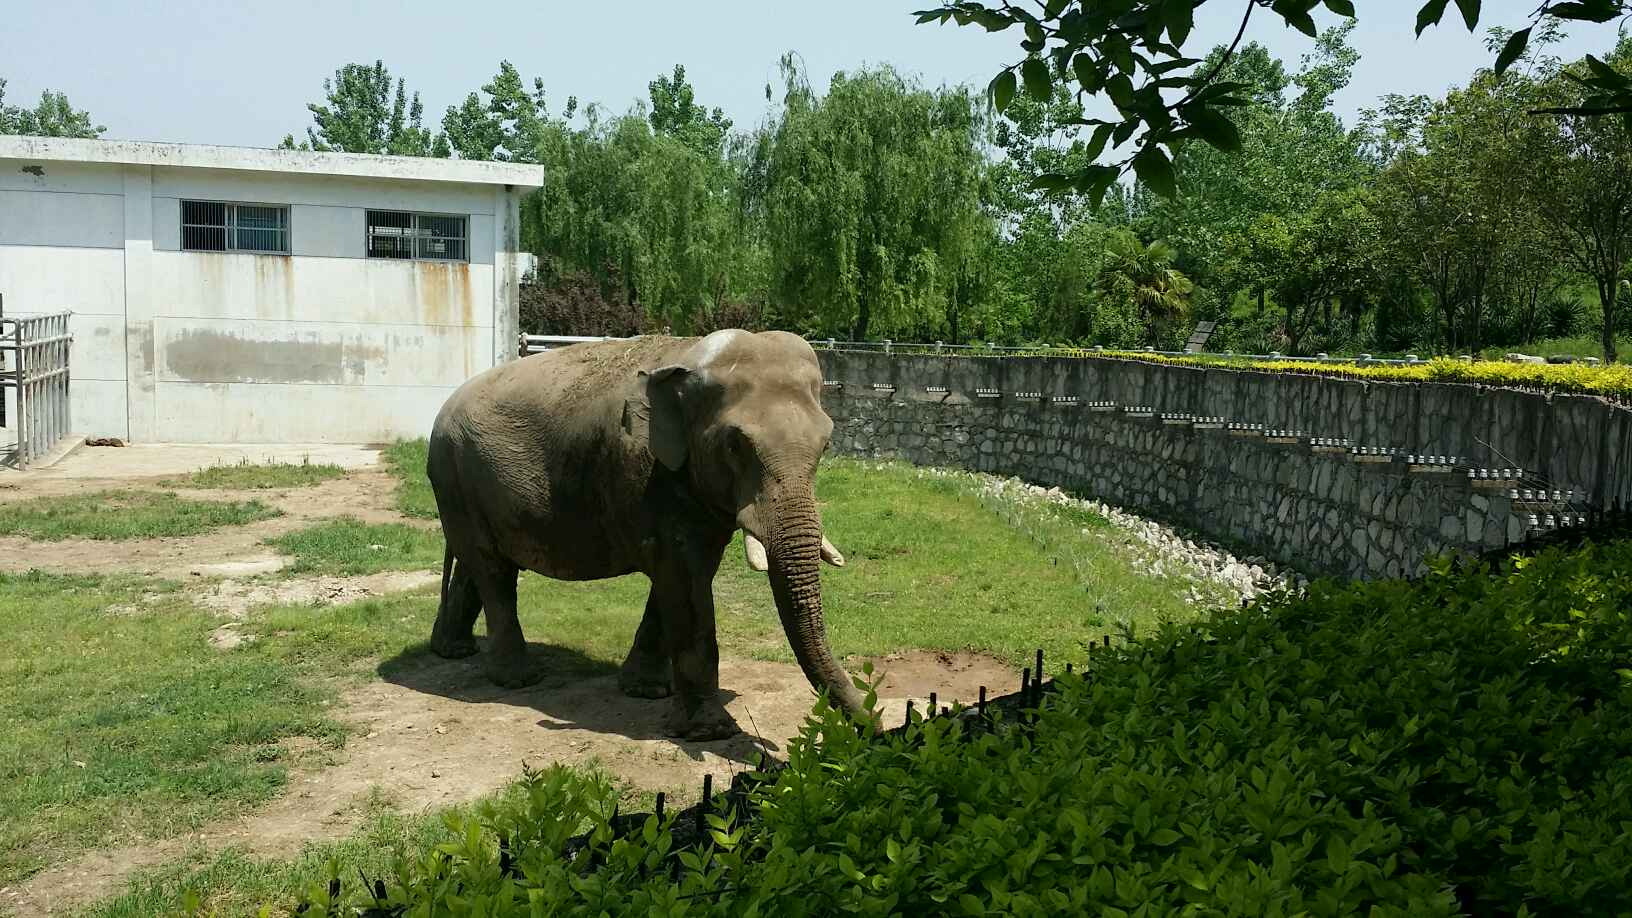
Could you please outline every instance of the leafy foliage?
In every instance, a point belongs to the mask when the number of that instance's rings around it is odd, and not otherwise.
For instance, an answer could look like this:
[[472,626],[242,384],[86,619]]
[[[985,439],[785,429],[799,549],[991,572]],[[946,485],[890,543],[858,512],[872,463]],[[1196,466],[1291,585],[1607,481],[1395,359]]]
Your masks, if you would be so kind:
[[[1102,7],[1065,0],[1033,13],[1011,3],[981,14],[978,3],[949,3],[930,18],[1000,27],[999,18],[1037,16],[1046,51],[1029,54],[988,87],[1004,115],[1000,119],[965,87],[930,89],[884,65],[859,69],[814,88],[788,54],[765,121],[744,132],[700,98],[681,65],[655,75],[642,99],[620,114],[569,97],[562,112],[549,110],[544,86],[502,61],[494,78],[445,114],[433,152],[541,164],[550,181],[522,201],[522,244],[539,259],[523,305],[528,329],[568,334],[701,333],[721,327],[780,328],[815,337],[1127,347],[1176,341],[1195,318],[1216,322],[1211,348],[1264,353],[1478,353],[1529,342],[1596,336],[1611,360],[1626,326],[1632,159],[1622,120],[1581,115],[1617,69],[1632,67],[1625,48],[1567,63],[1549,56],[1565,22],[1593,4],[1554,4],[1515,45],[1512,32],[1493,27],[1486,42],[1506,73],[1481,70],[1440,98],[1390,96],[1349,124],[1332,107],[1357,65],[1352,18],[1316,33],[1308,55],[1290,67],[1244,36],[1180,66],[1162,56],[1181,47],[1196,0],[1134,0]],[[385,125],[362,131],[366,138],[422,133],[404,90],[377,67],[352,73],[366,91],[332,88],[326,111],[341,124]],[[1136,251],[1163,254],[1172,294],[1126,280]],[[1116,97],[1139,96],[1113,123],[1095,123],[1083,79]],[[1193,91],[1195,98],[1158,117],[1142,94],[1156,91],[1162,105]],[[1275,2],[1270,11],[1299,25],[1312,6]],[[1167,126],[1136,141],[1131,122],[1148,116]],[[1112,142],[1134,148],[1117,167],[1102,163]],[[1079,40],[1065,75],[1054,53]],[[1464,0],[1456,15],[1477,22],[1479,4]],[[1446,14],[1429,3],[1423,28]]]
[[888,67],[835,76],[825,96],[816,96],[789,58],[784,60],[785,92],[781,117],[761,137],[765,177],[765,219],[771,259],[773,295],[788,328],[805,331],[840,328],[859,340],[873,333],[935,337],[953,323],[978,257],[984,219],[980,206],[981,159],[975,142],[982,125],[971,96],[960,90],[925,91]]
[[[709,814],[703,845],[676,849],[671,815],[615,837],[611,789],[560,769],[528,775],[522,801],[449,821],[449,842],[402,857],[388,883],[362,900],[387,914],[986,914],[1275,913],[1421,915],[1619,912],[1631,908],[1632,783],[1632,580],[1605,575],[1632,565],[1632,542],[1588,543],[1489,568],[1441,563],[1422,581],[1315,585],[1306,597],[1278,596],[1197,626],[1174,626],[1095,658],[1090,680],[1057,679],[1032,725],[983,731],[955,718],[936,719],[888,737],[820,705],[788,751],[788,765],[757,793],[758,819],[745,823],[732,812]],[[331,884],[308,895],[320,911],[346,896]],[[568,840],[587,828],[588,849],[574,851]]]
[[[1001,113],[1011,105],[1020,84],[1033,98],[1048,99],[1055,84],[1065,84],[1082,97],[1103,96],[1116,108],[1116,118],[1083,118],[1077,123],[1092,130],[1089,161],[1043,178],[1044,186],[1075,189],[1098,198],[1130,167],[1154,192],[1171,198],[1176,192],[1171,156],[1186,139],[1198,139],[1226,152],[1241,148],[1239,129],[1226,112],[1245,103],[1244,84],[1219,77],[1225,63],[1241,43],[1255,10],[1262,6],[1310,38],[1318,37],[1313,14],[1319,7],[1351,20],[1358,14],[1353,0],[1246,0],[1235,38],[1222,55],[1206,60],[1187,56],[1184,47],[1192,32],[1196,11],[1207,0],[1126,0],[1114,3],[1092,3],[1087,0],[1043,0],[1035,5],[951,0],[916,13],[918,23],[978,25],[990,32],[1018,29],[1025,36],[1019,43],[1025,57],[999,71],[987,88],[995,108]],[[1632,109],[1632,79],[1603,64],[1584,79],[1597,94],[1566,112],[1598,114]],[[1573,21],[1607,22],[1625,13],[1625,0],[1587,0],[1541,5],[1532,16],[1534,22]],[[1524,54],[1535,25],[1509,37],[1496,57],[1496,71],[1503,71]],[[1416,33],[1441,22],[1449,0],[1426,0],[1417,12]],[[1476,30],[1482,13],[1482,0],[1455,0],[1468,31]],[[1097,163],[1108,142],[1114,150],[1132,142],[1132,151],[1111,166]]]
[[97,139],[107,128],[95,123],[87,111],[74,109],[64,92],[44,90],[33,109],[4,105],[6,80],[0,77],[0,135],[24,135]]
[[297,146],[293,136],[287,134],[279,146],[290,149],[413,156],[449,156],[448,139],[423,127],[423,107],[417,92],[408,97],[403,79],[396,79],[394,93],[391,75],[382,60],[371,65],[348,63],[337,70],[333,78],[324,80],[325,104],[313,103],[306,105],[316,125],[307,128],[307,139]]
[[[485,105],[478,93],[470,93],[459,108],[449,106],[443,119],[443,129],[453,152],[464,159],[509,161],[530,163],[537,162],[545,142],[545,134],[551,127],[542,79],[535,78],[530,93],[524,86],[519,73],[509,61],[501,61],[500,69],[492,81],[480,88],[487,99]],[[570,118],[578,105],[575,98],[568,98],[566,116]]]

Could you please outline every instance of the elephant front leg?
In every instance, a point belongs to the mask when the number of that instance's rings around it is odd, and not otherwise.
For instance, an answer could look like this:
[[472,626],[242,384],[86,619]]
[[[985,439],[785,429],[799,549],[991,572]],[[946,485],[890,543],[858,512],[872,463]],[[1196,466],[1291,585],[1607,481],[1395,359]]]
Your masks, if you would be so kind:
[[643,698],[663,698],[671,695],[671,670],[669,652],[664,635],[663,615],[655,582],[646,602],[644,614],[630,651],[619,671],[619,686],[627,696]]
[[672,735],[695,741],[716,740],[734,735],[741,730],[719,699],[718,663],[719,656],[715,626],[715,610],[712,593],[712,574],[718,563],[717,556],[707,576],[695,568],[663,585],[654,584],[653,598],[659,598],[665,611],[664,628],[672,670],[673,702],[669,731]]

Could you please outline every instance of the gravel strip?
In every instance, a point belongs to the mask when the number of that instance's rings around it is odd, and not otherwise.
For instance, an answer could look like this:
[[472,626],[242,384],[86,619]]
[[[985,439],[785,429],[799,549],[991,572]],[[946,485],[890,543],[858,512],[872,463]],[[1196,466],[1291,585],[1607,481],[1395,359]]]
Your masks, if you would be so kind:
[[[1141,548],[1130,561],[1137,572],[1157,577],[1175,577],[1208,589],[1190,588],[1186,600],[1194,605],[1215,604],[1219,586],[1242,602],[1268,592],[1288,589],[1300,592],[1309,585],[1306,578],[1263,557],[1240,558],[1215,543],[1188,536],[1171,527],[1099,501],[1072,497],[1058,487],[1046,488],[1013,477],[1007,479],[987,474],[937,468],[912,467],[918,477],[962,480],[979,496],[1013,504],[1042,503],[1070,506],[1105,518],[1116,529]],[[876,461],[875,468],[900,466]]]

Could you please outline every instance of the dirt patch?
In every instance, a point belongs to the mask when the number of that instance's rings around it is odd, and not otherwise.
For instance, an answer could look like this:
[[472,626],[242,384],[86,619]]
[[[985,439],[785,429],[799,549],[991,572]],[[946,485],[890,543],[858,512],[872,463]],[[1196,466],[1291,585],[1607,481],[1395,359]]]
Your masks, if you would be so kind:
[[966,652],[912,651],[872,659],[876,674],[883,674],[878,690],[881,698],[918,699],[920,711],[930,692],[937,693],[938,704],[947,705],[955,701],[974,702],[982,685],[992,698],[1018,688],[1018,674],[1014,667],[986,655]]
[[[412,812],[458,804],[498,790],[520,774],[522,765],[597,764],[640,789],[668,792],[678,808],[696,800],[704,773],[714,774],[717,787],[757,761],[762,750],[779,758],[814,704],[814,695],[798,667],[780,663],[729,660],[721,662],[720,677],[727,708],[745,732],[725,740],[696,744],[668,739],[662,727],[670,702],[622,696],[611,671],[580,678],[561,675],[522,691],[499,690],[483,677],[477,662],[424,658],[345,695],[338,715],[357,729],[335,766],[295,774],[285,795],[253,813],[178,839],[108,851],[42,872],[20,886],[0,892],[0,904],[27,918],[88,902],[116,891],[134,871],[164,862],[200,844],[213,851],[234,845],[258,857],[290,857],[308,841],[343,837],[357,826],[360,805],[376,787],[384,790],[399,808]],[[913,652],[873,660],[883,678],[880,700],[887,725],[901,722],[908,697],[920,703],[934,690],[942,702],[973,702],[982,684],[995,696],[1016,689],[1019,677],[1009,666],[980,655]]]
[[415,589],[439,583],[440,575],[438,571],[391,571],[359,576],[327,576],[299,579],[257,581],[221,580],[194,601],[199,605],[233,619],[241,618],[252,607],[263,605],[282,604],[320,607],[338,605]]
[[[283,512],[276,518],[242,526],[224,528],[195,536],[123,541],[69,540],[45,543],[18,537],[0,537],[0,571],[20,572],[35,568],[47,571],[92,574],[130,573],[178,579],[193,577],[237,576],[274,571],[283,565],[283,559],[262,544],[268,539],[307,527],[320,520],[350,515],[366,523],[400,523],[434,531],[437,521],[404,517],[394,507],[396,479],[380,468],[354,470],[344,477],[303,488],[246,491],[189,489],[178,492],[199,500],[259,500]],[[25,492],[7,491],[0,495],[0,502],[55,494],[77,494],[107,488],[165,490],[160,478],[139,479],[46,479],[32,483]]]

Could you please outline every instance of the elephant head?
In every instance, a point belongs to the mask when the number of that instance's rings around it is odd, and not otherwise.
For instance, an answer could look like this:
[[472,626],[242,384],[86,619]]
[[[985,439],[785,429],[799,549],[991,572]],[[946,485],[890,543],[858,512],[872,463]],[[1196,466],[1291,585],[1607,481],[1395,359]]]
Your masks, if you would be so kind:
[[851,712],[862,713],[862,700],[847,675],[834,659],[826,634],[819,577],[819,560],[842,566],[843,558],[823,535],[813,486],[817,465],[828,444],[834,425],[821,406],[822,373],[813,349],[800,337],[782,332],[751,333],[729,329],[702,338],[676,362],[644,374],[649,411],[649,446],[657,462],[686,476],[693,493],[743,530],[750,563],[768,572],[779,617],[798,662],[812,685]]

